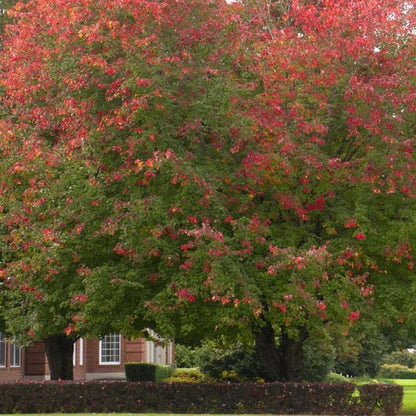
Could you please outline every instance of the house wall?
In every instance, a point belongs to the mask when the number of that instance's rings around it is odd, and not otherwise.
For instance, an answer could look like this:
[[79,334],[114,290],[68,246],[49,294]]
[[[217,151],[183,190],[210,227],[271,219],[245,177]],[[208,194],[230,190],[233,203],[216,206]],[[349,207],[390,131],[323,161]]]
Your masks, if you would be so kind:
[[22,380],[24,377],[24,367],[12,367],[9,366],[5,367],[1,367],[0,370],[0,382],[9,381],[13,381]]
[[25,376],[30,379],[45,378],[45,375],[49,374],[44,344],[41,342],[35,342],[34,344],[22,350],[22,355],[25,359]]
[[23,350],[21,354],[21,359],[20,366],[16,367],[12,367],[10,361],[10,352],[11,346],[10,342],[6,342],[6,361],[5,366],[0,366],[0,382],[5,381],[12,381],[23,380],[25,373],[25,355]]
[[[110,364],[100,363],[100,341],[97,339],[79,339],[74,345],[73,368],[74,380],[113,379],[125,379],[125,375],[124,362],[152,362],[162,364],[172,364],[174,360],[174,348],[173,344],[165,347],[160,346],[141,338],[131,341],[122,337],[120,348],[120,362],[117,364]],[[33,380],[44,379],[50,379],[49,370],[43,342],[36,342],[36,343],[22,350],[21,366],[13,368],[8,365],[5,367],[0,367],[0,381],[13,381],[24,378]],[[8,351],[7,357],[11,356]]]
[[126,342],[122,339],[121,345],[120,364],[100,364],[99,359],[99,349],[100,341],[97,339],[93,339],[91,340],[87,340],[87,345],[88,345],[86,357],[87,366],[86,369],[86,380],[97,379],[120,379],[125,378],[124,367],[126,348]]

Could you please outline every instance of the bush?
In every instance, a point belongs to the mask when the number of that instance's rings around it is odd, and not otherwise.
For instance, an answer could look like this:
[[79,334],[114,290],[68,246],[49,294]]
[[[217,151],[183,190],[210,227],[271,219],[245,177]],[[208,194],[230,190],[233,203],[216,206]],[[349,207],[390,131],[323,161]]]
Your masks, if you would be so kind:
[[128,363],[125,363],[125,372],[127,381],[150,381],[159,382],[165,379],[170,377],[173,371],[172,367],[169,365],[160,365],[151,363],[137,362],[132,362]]
[[389,343],[385,336],[379,332],[377,328],[373,325],[368,326],[368,321],[364,321],[352,327],[349,338],[343,337],[344,345],[340,345],[340,341],[338,341],[338,347],[337,356],[334,368],[336,372],[347,375],[351,377],[359,377],[366,376],[374,378],[379,372],[383,357],[387,350]]
[[256,414],[266,413],[273,414],[335,414],[368,415],[378,408],[388,415],[396,415],[400,407],[403,391],[403,387],[396,385],[367,385],[359,387],[360,401],[356,402],[354,398],[355,385],[351,383],[172,383],[137,382],[87,382],[83,383],[69,382],[20,382],[0,385],[0,414],[21,413],[137,413],[202,413],[233,414],[242,412]]
[[[185,346],[179,344],[175,345],[175,359],[179,366],[185,366],[198,367],[209,380],[222,382],[223,381],[237,382],[256,381],[272,381],[269,374],[253,349],[249,349],[238,343],[234,345],[222,348],[212,342],[208,342],[199,347],[192,348]],[[333,368],[335,356],[335,351],[331,343],[330,338],[326,332],[315,330],[310,335],[303,347],[303,355],[302,362],[303,368],[302,379],[309,382],[316,382],[325,381],[328,374]]]
[[366,384],[358,387],[360,395],[361,409],[366,414],[372,414],[376,408],[382,411],[384,415],[388,416],[397,415],[401,407],[403,396],[403,387],[398,385],[372,384]]
[[407,367],[402,365],[397,364],[393,364],[389,365],[390,364],[386,364],[382,365],[378,374],[378,377],[385,378],[390,378],[390,379],[394,378],[398,378],[399,372],[404,371],[409,371],[411,370]]
[[194,347],[194,348],[175,343],[175,362],[179,368],[192,368],[199,367],[199,353],[203,347]]
[[410,352],[406,350],[401,350],[403,351],[395,351],[389,354],[384,355],[382,361],[385,364],[397,364],[405,366],[409,368],[414,368],[416,365],[416,354]]
[[416,372],[415,370],[407,369],[403,369],[405,370],[401,370],[397,371],[397,374],[395,378],[400,379],[416,379]]
[[201,382],[204,378],[204,376],[202,372],[197,369],[193,368],[177,368],[179,369],[175,369],[170,377],[164,380],[164,381],[169,382],[190,382],[188,383],[197,382]]
[[156,376],[155,380],[156,382],[160,382],[168,378],[172,375],[173,371],[173,369],[171,365],[157,365],[156,370]]
[[326,381],[329,373],[333,369],[335,360],[335,350],[328,335],[325,331],[314,331],[308,339],[304,342],[302,349],[303,356],[302,361],[303,370],[302,371],[302,379],[309,382],[317,382]]
[[270,381],[266,370],[254,351],[247,350],[244,346],[238,344],[225,349],[219,348],[213,344],[207,344],[198,351],[198,366],[207,378],[217,381],[245,381],[263,379]]

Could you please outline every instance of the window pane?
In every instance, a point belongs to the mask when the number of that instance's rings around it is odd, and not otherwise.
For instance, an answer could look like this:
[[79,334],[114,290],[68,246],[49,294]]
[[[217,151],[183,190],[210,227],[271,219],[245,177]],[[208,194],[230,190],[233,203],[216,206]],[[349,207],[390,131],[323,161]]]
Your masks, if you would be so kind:
[[104,337],[100,342],[100,364],[120,364],[120,334],[109,334]]
[[20,367],[21,365],[21,350],[18,346],[17,344],[11,343],[10,348],[10,366],[13,367]]

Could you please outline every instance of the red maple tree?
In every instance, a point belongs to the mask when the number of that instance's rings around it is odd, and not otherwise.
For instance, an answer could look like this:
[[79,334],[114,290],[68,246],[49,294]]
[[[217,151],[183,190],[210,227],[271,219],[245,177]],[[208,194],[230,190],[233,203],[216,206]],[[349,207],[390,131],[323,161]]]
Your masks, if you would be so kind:
[[[55,346],[58,338],[70,345],[79,334],[101,335],[114,330],[135,337],[148,327],[163,335],[191,343],[206,337],[223,336],[253,344],[269,370],[271,379],[302,380],[302,344],[316,332],[329,331],[333,322],[346,328],[380,305],[386,310],[385,323],[411,316],[406,302],[398,302],[386,277],[394,272],[411,285],[415,187],[414,138],[414,8],[406,1],[243,2],[236,4],[201,1],[86,0],[73,2],[37,0],[14,8],[15,23],[7,27],[1,55],[2,110],[5,115],[1,123],[2,276],[5,282],[6,320],[10,331],[24,335],[21,340],[42,339]],[[59,369],[53,373],[63,378]]]

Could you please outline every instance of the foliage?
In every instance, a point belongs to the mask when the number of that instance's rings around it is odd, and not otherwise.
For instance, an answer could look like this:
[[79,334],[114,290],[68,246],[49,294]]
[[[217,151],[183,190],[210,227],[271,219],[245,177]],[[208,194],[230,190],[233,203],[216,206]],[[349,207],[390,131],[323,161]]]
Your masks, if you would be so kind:
[[64,333],[73,339],[83,335],[98,336],[117,331],[129,336],[145,335],[148,327],[164,337],[195,345],[203,338],[221,338],[255,347],[271,380],[302,380],[302,346],[314,333],[335,323],[347,332],[357,321],[369,322],[398,338],[414,331],[414,268],[416,179],[414,155],[415,37],[415,9],[404,0],[285,2],[267,9],[268,1],[227,3],[222,1],[68,0],[36,0],[14,6],[12,24],[6,26],[0,59],[1,109],[0,161],[2,245],[1,273],[7,330],[26,343]]
[[340,348],[340,344],[335,344],[337,348],[337,357],[335,361],[335,366],[336,372],[353,377],[360,377],[364,376],[371,377],[375,377],[378,373],[384,356],[389,347],[388,340],[379,330],[373,322],[365,321],[355,327],[345,339],[346,347],[345,345]]
[[163,381],[171,376],[173,372],[173,369],[171,365],[158,365],[156,369],[156,375],[155,380],[156,382],[160,382]]
[[162,365],[150,363],[140,362],[129,362],[124,364],[125,368],[125,372],[127,381],[135,382],[138,381],[148,381],[159,382],[169,378],[172,374],[173,370],[172,366],[168,365]]
[[204,375],[211,380],[224,381],[243,381],[261,379],[267,379],[267,374],[261,362],[253,350],[249,350],[244,345],[236,344],[233,346],[222,347],[211,343],[207,343],[195,350],[198,358],[197,365]]
[[330,339],[326,333],[323,331],[320,333],[315,333],[307,340],[305,342],[303,346],[303,379],[310,382],[317,382],[326,381],[328,376],[333,369],[335,358],[335,349],[332,344]]
[[195,368],[176,368],[173,372],[170,377],[164,380],[166,382],[200,382],[204,380],[204,376],[202,372]]
[[360,395],[361,406],[364,408],[368,405],[367,414],[372,414],[375,408],[379,409],[386,415],[397,415],[401,407],[403,396],[403,387],[398,385],[365,384],[358,387]]
[[0,384],[0,413],[84,413],[122,412],[127,413],[207,413],[230,414],[243,412],[253,414],[346,414],[371,414],[365,411],[378,406],[390,415],[396,414],[400,406],[402,386],[372,385],[360,387],[361,404],[356,405],[352,399],[355,386],[350,383],[323,384],[313,383],[209,383],[97,382],[76,383],[72,382],[19,382],[8,384]]
[[2,33],[6,24],[10,23],[11,19],[8,13],[8,10],[12,8],[18,1],[20,1],[23,3],[27,1],[27,0],[1,0],[0,3],[0,33]]
[[416,370],[413,370],[406,366],[398,364],[383,364],[380,369],[378,376],[383,378],[394,379],[416,379]]
[[382,360],[384,364],[397,364],[412,368],[416,366],[416,355],[412,352],[410,352],[406,350],[401,350],[399,351],[394,351],[390,353],[383,356]]
[[[245,346],[240,344],[223,346],[217,345],[211,342],[206,342],[202,346],[196,347],[187,347],[179,344],[175,346],[175,359],[180,367],[186,364],[190,367],[193,366],[200,368],[203,373],[211,380],[223,381],[227,380],[232,381],[242,381],[262,379],[268,380],[268,375],[262,363],[253,349],[249,349]],[[302,376],[303,380],[313,382],[326,380],[327,376],[332,369],[334,364],[334,349],[328,336],[325,332],[315,332],[312,337],[307,340],[303,347],[303,372]]]
[[175,364],[180,368],[194,368],[199,366],[198,356],[197,355],[200,347],[194,347],[194,348],[177,343],[175,345]]
[[399,370],[397,373],[397,379],[416,379],[416,371],[411,369],[405,369],[403,370]]

